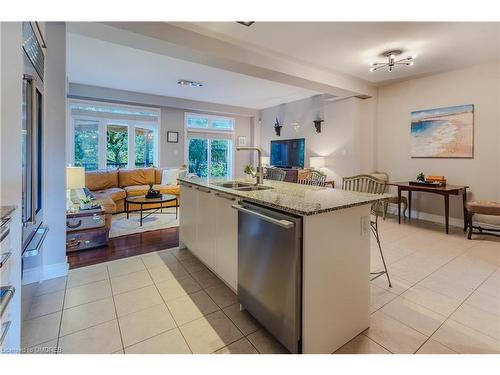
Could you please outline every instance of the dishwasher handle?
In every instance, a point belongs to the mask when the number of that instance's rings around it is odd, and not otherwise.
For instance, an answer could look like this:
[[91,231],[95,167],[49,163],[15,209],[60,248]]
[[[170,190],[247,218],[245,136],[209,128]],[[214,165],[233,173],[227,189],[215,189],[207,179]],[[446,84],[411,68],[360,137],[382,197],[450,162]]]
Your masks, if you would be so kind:
[[294,227],[296,223],[286,220],[282,220],[276,219],[271,217],[243,207],[243,206],[236,204],[231,207],[239,211],[259,217],[261,219],[286,229],[290,229]]

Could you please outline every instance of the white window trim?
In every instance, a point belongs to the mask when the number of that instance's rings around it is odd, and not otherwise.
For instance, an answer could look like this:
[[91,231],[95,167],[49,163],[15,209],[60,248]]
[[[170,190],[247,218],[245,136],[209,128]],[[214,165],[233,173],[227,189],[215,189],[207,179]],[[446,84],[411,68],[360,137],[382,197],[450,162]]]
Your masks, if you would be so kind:
[[[184,112],[184,138],[185,142],[184,147],[184,164],[189,168],[189,133],[210,134],[218,134],[231,135],[227,139],[231,141],[230,146],[231,150],[229,164],[229,168],[230,172],[228,178],[231,179],[235,174],[235,150],[236,122],[235,118],[208,114]],[[215,129],[210,127],[206,128],[188,128],[188,117],[193,117],[208,118],[210,121],[214,119],[220,120],[220,119],[232,121],[232,129]],[[208,146],[208,160],[211,160],[211,148]]]
[[[107,157],[106,141],[107,125],[125,125],[128,129],[128,161],[127,168],[135,168],[135,128],[149,129],[154,131],[154,141],[153,164],[159,168],[159,164],[161,128],[161,110],[157,108],[141,106],[133,106],[116,103],[86,100],[72,100],[68,100],[67,143],[67,164],[74,165],[74,138],[75,120],[79,119],[84,120],[90,120],[98,122],[99,131],[98,148],[99,146],[98,169],[107,169],[106,163]],[[107,118],[102,118],[97,116],[71,115],[71,105],[79,103],[100,106],[120,107],[135,110],[144,110],[153,111],[158,114],[157,121],[150,124],[144,121]]]

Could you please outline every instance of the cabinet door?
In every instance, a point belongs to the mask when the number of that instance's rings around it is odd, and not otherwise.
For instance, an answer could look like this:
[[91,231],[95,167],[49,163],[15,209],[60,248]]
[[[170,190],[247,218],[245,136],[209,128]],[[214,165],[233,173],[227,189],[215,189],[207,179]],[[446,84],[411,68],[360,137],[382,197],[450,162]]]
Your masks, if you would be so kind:
[[214,195],[212,191],[205,188],[197,187],[197,195],[198,201],[196,217],[196,243],[194,249],[194,253],[208,266],[213,269],[215,268],[215,224],[216,220]]
[[193,252],[196,242],[196,230],[197,192],[192,185],[181,184],[180,189],[180,216],[179,220],[180,226],[180,241]]
[[216,193],[215,198],[215,224],[216,252],[215,269],[219,276],[235,290],[237,289],[238,248],[238,215],[236,210],[231,207],[235,202],[235,198],[225,195]]

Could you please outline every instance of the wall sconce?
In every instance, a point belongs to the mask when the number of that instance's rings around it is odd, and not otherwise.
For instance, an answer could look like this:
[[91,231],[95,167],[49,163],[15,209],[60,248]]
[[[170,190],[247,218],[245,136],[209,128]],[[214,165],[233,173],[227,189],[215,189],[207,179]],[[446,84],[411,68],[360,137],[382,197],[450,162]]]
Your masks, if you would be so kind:
[[280,136],[282,126],[279,121],[277,117],[274,125],[275,133],[276,131],[276,136]]
[[313,120],[314,125],[317,133],[321,133],[321,123],[325,120]]

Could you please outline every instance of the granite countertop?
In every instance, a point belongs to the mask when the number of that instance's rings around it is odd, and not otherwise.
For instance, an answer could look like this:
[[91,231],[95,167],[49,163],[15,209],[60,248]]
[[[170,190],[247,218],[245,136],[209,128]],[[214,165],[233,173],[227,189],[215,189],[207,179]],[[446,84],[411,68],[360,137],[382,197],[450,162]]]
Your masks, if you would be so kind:
[[[310,186],[293,183],[264,180],[264,185],[272,187],[274,189],[255,191],[240,191],[219,186],[218,184],[229,181],[227,179],[213,178],[187,177],[183,177],[178,179],[180,181],[232,195],[252,202],[259,203],[266,206],[301,216],[307,216],[373,203],[393,196],[389,194],[374,194],[351,192],[332,188]],[[230,181],[249,182],[244,179],[233,179]]]
[[5,206],[0,206],[0,220],[2,220],[2,221],[8,217],[16,210],[17,206],[13,205],[7,205]]

